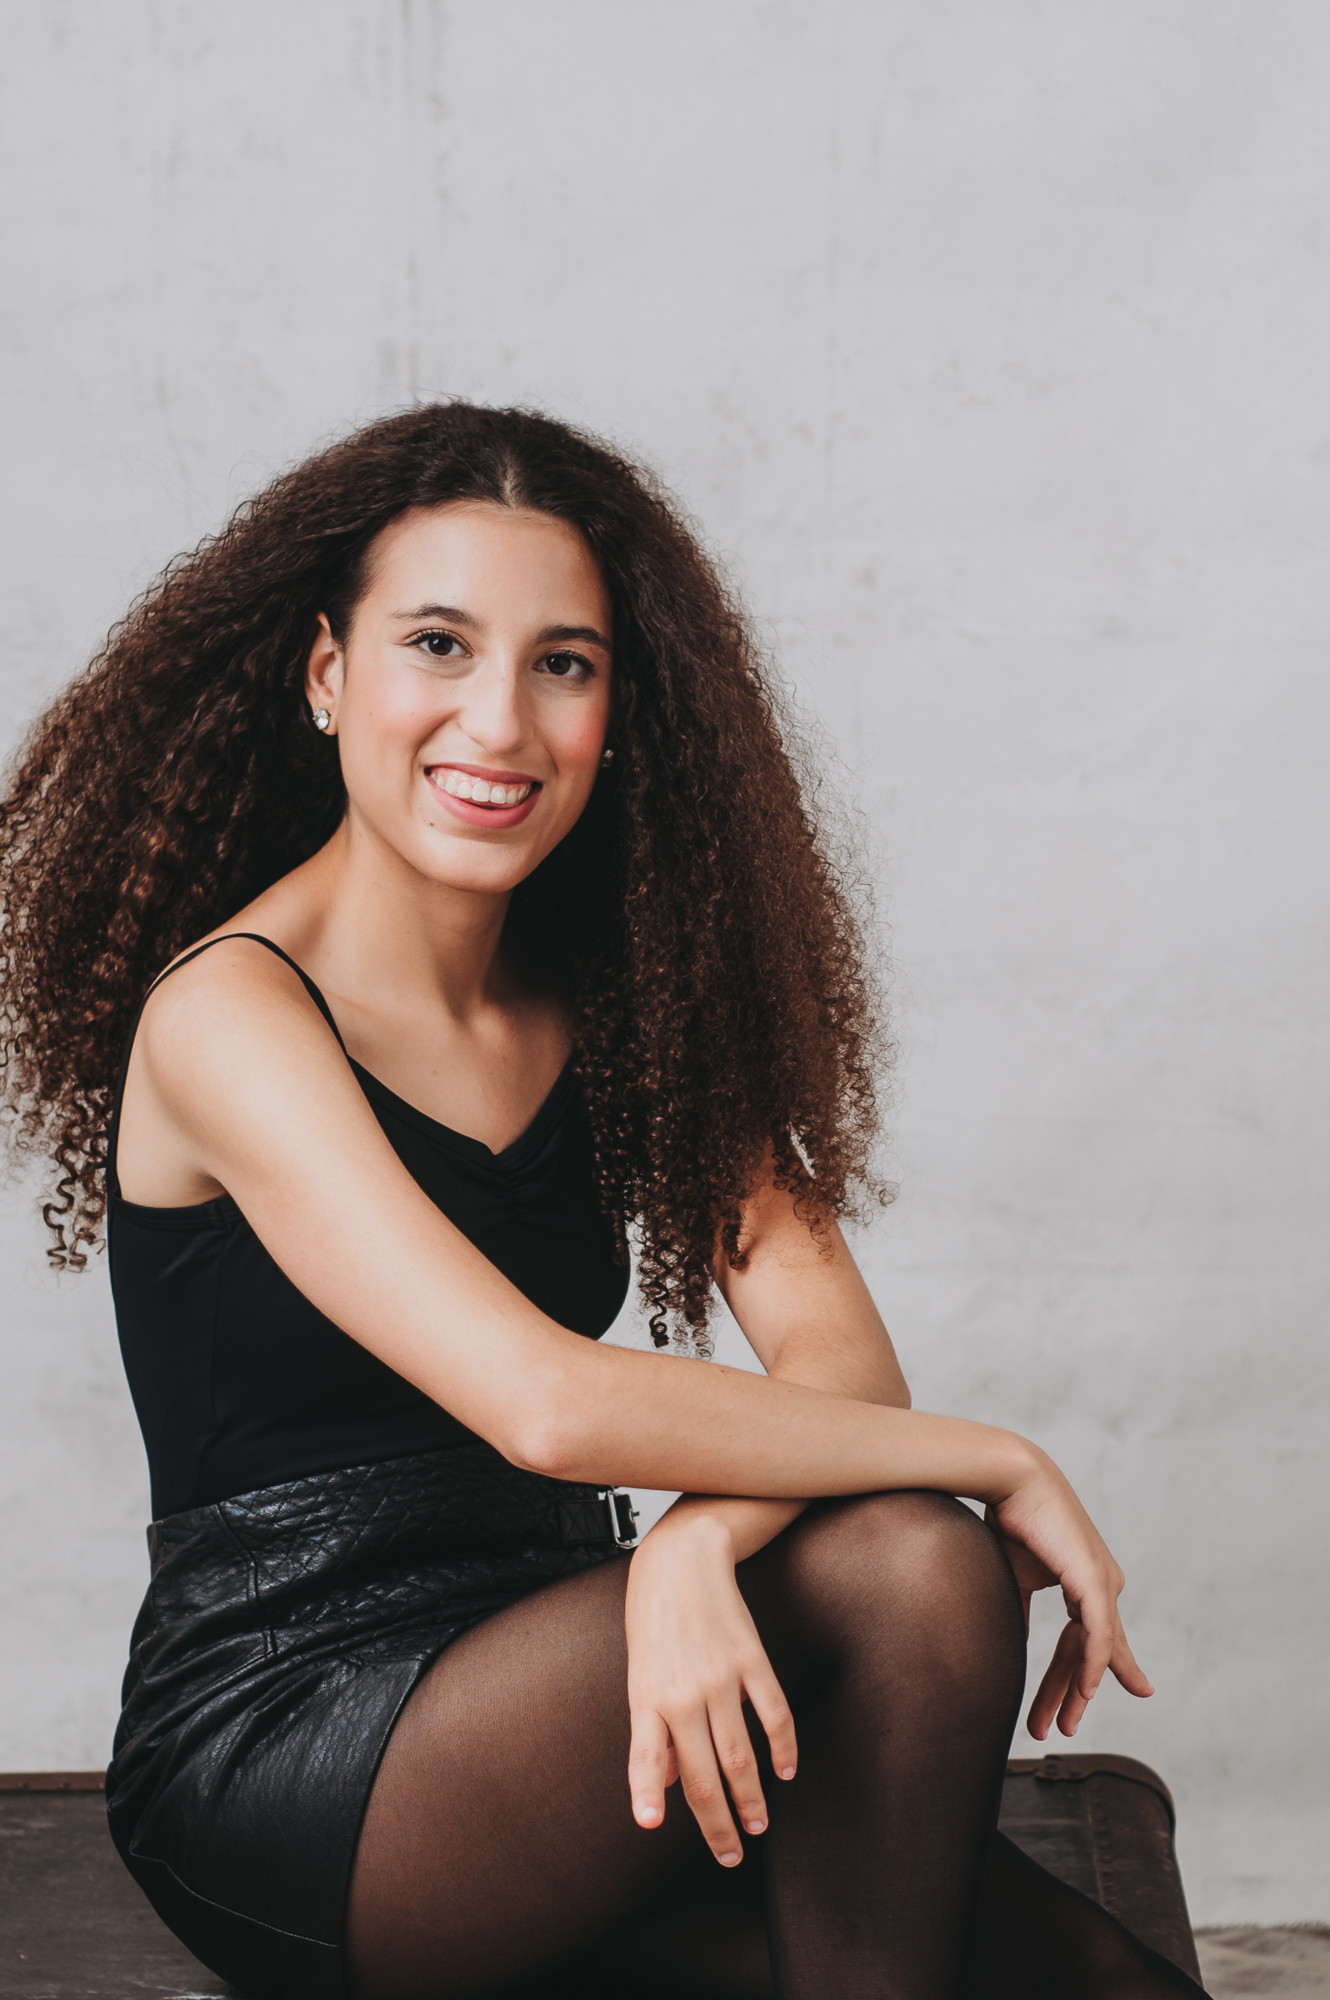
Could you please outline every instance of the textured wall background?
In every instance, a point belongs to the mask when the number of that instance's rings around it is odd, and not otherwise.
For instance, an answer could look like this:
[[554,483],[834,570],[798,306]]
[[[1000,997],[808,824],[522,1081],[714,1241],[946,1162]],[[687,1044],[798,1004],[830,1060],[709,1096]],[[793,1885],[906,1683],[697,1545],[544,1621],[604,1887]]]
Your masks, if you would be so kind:
[[[3,47],[3,736],[11,742],[157,568],[276,468],[355,419],[437,392],[535,402],[613,435],[656,462],[726,555],[871,819],[894,936],[904,1083],[895,1154],[904,1195],[861,1247],[921,1403],[1005,1421],[1038,1435],[1071,1469],[1129,1571],[1132,1634],[1160,1692],[1144,1707],[1107,1691],[1079,1743],[1145,1755],[1176,1787],[1193,1915],[1208,1922],[1330,1918],[1324,1479],[1327,1154],[1324,776],[1330,444],[1330,16],[1316,1],[974,0],[557,0],[229,0],[9,0]],[[100,1272],[57,1284],[45,1275],[28,1193],[5,1197],[0,1766],[86,1766],[106,1756],[127,1632],[145,1574],[146,1487]]]

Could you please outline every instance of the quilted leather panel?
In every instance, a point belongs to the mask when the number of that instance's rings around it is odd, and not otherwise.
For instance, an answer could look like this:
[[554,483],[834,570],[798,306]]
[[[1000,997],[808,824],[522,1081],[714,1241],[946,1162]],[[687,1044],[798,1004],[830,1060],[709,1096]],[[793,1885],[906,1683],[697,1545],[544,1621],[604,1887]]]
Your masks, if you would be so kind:
[[[197,1956],[222,1974],[260,1990],[255,1938],[294,1934],[325,1951],[337,1945],[356,1837],[378,1761],[402,1703],[426,1666],[459,1633],[542,1586],[617,1554],[597,1491],[519,1472],[483,1443],[319,1474],[167,1518],[149,1531],[154,1577],[135,1630],[107,1796],[113,1836],[133,1873]],[[599,1541],[569,1539],[578,1535],[604,1523]]]

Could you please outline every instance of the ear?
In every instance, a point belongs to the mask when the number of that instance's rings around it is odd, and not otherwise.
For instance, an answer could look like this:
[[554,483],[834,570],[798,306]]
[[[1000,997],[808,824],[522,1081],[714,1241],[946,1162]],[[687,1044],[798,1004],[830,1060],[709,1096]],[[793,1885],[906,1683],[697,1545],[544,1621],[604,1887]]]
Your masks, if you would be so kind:
[[344,677],[344,669],[341,649],[332,635],[326,614],[319,613],[316,634],[310,651],[305,678],[305,692],[311,712],[322,707],[333,719],[325,734],[336,735],[337,704]]

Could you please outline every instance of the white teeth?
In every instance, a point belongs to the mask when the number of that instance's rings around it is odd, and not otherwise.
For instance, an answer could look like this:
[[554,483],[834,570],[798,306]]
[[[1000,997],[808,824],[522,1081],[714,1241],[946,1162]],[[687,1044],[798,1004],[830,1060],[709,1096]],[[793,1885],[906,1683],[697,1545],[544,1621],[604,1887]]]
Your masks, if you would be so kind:
[[458,798],[492,806],[511,807],[523,802],[530,794],[533,786],[529,783],[506,785],[471,777],[459,772],[447,770],[436,780],[447,794]]

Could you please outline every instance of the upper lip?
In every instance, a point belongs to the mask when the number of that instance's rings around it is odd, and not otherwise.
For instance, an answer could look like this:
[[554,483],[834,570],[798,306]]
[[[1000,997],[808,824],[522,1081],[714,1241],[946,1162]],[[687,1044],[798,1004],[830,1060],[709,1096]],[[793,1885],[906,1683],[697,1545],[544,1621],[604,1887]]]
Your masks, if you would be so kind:
[[497,770],[465,763],[448,761],[432,764],[426,769],[431,772],[451,770],[476,778],[504,785],[535,785],[542,782],[528,774],[507,770]]

